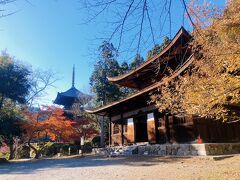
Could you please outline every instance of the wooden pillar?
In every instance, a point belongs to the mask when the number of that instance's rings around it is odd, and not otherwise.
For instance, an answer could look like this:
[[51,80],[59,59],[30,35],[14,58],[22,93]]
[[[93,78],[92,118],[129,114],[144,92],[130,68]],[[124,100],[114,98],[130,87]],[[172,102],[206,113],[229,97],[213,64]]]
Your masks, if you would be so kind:
[[175,116],[171,115],[169,116],[168,117],[169,126],[170,138],[170,143],[175,143],[176,141],[175,137],[174,122],[174,117]]
[[124,123],[123,114],[121,114],[121,138],[122,142],[121,140],[122,146],[124,143],[124,133],[123,135],[124,131],[123,124]]
[[147,116],[147,126],[148,138],[148,142],[151,143],[156,143],[156,129],[155,124],[154,113],[152,112],[153,113],[148,113]]
[[128,143],[134,143],[135,141],[135,136],[134,127],[134,123],[133,118],[128,118],[127,121],[127,135]]
[[160,141],[160,135],[158,127],[159,127],[159,126],[158,111],[154,111],[154,117],[155,127],[155,131],[156,143],[159,143]]
[[111,115],[109,118],[109,146],[113,145],[112,144],[112,126]]
[[104,137],[104,116],[102,116],[100,117],[101,131],[101,147],[103,148],[105,146]]
[[166,115],[162,113],[161,113],[160,117],[157,118],[159,118],[158,121],[158,130],[157,128],[158,136],[159,137],[158,140],[159,140],[158,143],[163,144],[167,142],[168,142],[167,128]]
[[168,116],[166,113],[164,116],[165,125],[166,133],[166,142],[168,142],[169,144],[170,140],[170,134],[169,121]]

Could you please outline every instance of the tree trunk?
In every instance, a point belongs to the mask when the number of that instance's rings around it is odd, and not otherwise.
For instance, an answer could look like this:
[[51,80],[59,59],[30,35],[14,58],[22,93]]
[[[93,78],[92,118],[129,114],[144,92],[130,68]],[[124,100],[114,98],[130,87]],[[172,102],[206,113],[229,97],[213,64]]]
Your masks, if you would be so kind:
[[39,159],[41,152],[42,151],[38,151],[33,145],[32,146],[29,139],[28,144],[28,145],[30,148],[31,149],[35,152],[35,156],[34,159]]
[[14,144],[12,143],[9,144],[10,153],[9,160],[10,160],[14,159],[15,155],[14,157],[15,154],[15,151]]
[[39,159],[40,155],[41,155],[41,151],[37,151],[35,157],[33,158],[38,159]]
[[4,95],[2,93],[0,100],[0,111],[2,108],[4,99]]

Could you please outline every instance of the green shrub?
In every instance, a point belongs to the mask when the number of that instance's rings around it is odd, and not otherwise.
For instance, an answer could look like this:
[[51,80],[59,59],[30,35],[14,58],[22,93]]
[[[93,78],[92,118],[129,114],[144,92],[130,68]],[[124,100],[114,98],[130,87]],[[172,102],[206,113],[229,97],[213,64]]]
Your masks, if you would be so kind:
[[5,158],[0,158],[0,164],[3,163],[7,163],[9,161]]
[[7,159],[8,160],[10,156],[10,153],[8,152],[4,152],[6,153],[0,153],[0,158],[5,159]]
[[101,145],[101,137],[100,136],[96,136],[93,138],[91,144],[92,142],[92,147],[100,147]]
[[71,155],[73,154],[77,154],[78,152],[79,146],[72,144],[66,143],[68,144],[58,143],[53,143],[53,144],[45,149],[43,155],[46,156],[50,157],[53,156],[58,155],[56,154],[60,153],[64,155],[69,155],[69,146],[71,149]]
[[[70,153],[71,155],[75,155],[79,153],[80,146],[79,144],[65,143],[54,143],[52,144],[44,150],[43,155],[43,156],[50,157],[55,156],[59,153],[61,153],[63,155],[69,155],[69,147],[70,149]],[[85,153],[91,153],[92,151],[92,147],[91,142],[86,142],[82,148],[84,154]]]
[[16,158],[18,159],[25,158],[29,158],[30,156],[30,148],[27,146],[23,146],[17,149],[17,153]]
[[62,144],[58,143],[53,143],[53,144],[46,148],[43,153],[44,156],[48,156],[49,157],[57,155],[58,152],[59,154],[62,146]]
[[86,142],[83,147],[83,149],[82,147],[83,153],[91,153],[92,151],[92,143],[90,142]]

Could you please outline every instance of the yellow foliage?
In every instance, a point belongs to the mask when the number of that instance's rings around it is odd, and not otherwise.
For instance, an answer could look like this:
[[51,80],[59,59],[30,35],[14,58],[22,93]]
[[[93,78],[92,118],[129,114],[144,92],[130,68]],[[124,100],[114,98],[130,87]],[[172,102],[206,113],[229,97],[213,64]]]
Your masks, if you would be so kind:
[[193,33],[194,39],[192,43],[193,53],[197,49],[201,55],[200,59],[194,61],[193,68],[191,75],[186,74],[167,85],[160,88],[160,93],[152,96],[153,101],[155,101],[160,111],[169,111],[172,113],[181,113],[201,116],[206,118],[206,116],[226,120],[239,120],[240,106],[240,0],[233,0],[228,2],[227,6],[221,15],[217,9],[209,6],[192,6],[191,9],[192,14],[195,18],[195,29]]

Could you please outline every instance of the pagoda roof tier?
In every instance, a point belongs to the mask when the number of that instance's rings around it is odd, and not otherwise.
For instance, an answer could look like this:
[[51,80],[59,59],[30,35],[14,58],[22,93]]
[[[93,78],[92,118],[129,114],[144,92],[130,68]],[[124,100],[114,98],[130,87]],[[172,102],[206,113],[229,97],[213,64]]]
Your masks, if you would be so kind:
[[183,58],[185,58],[189,57],[191,53],[191,51],[188,45],[188,44],[192,37],[183,27],[181,27],[170,43],[162,50],[160,54],[156,55],[149,59],[141,65],[127,73],[119,76],[113,77],[108,77],[108,80],[113,83],[123,86],[139,90],[143,89],[159,81],[168,74],[166,72],[166,67],[169,67],[174,70],[178,67],[178,65],[187,60]]
[[82,92],[75,88],[75,66],[73,66],[72,82],[72,86],[71,88],[64,92],[58,93],[56,99],[54,100],[54,104],[63,105],[65,109],[70,109],[73,104],[76,103],[80,103],[82,105],[86,104],[86,103],[92,99],[92,96],[82,93]]
[[74,103],[82,103],[82,104],[86,103],[86,101],[90,100],[92,97],[89,95],[83,93],[77,89],[73,86],[73,87],[66,91],[61,93],[58,93],[56,98],[54,102],[55,104],[62,105],[67,107],[73,104]]
[[105,106],[94,109],[88,110],[84,110],[87,112],[91,114],[97,114],[103,116],[116,115],[121,114],[122,111],[128,109],[128,110],[136,108],[138,108],[138,106],[146,106],[148,102],[147,100],[150,100],[149,95],[150,93],[155,92],[156,92],[159,87],[164,84],[170,81],[178,76],[191,65],[194,59],[194,58],[193,54],[188,57],[188,58],[179,68],[172,73],[172,75],[164,78],[159,82],[154,83],[154,84],[143,89],[136,93],[131,95],[128,97],[118,101],[112,103]]

